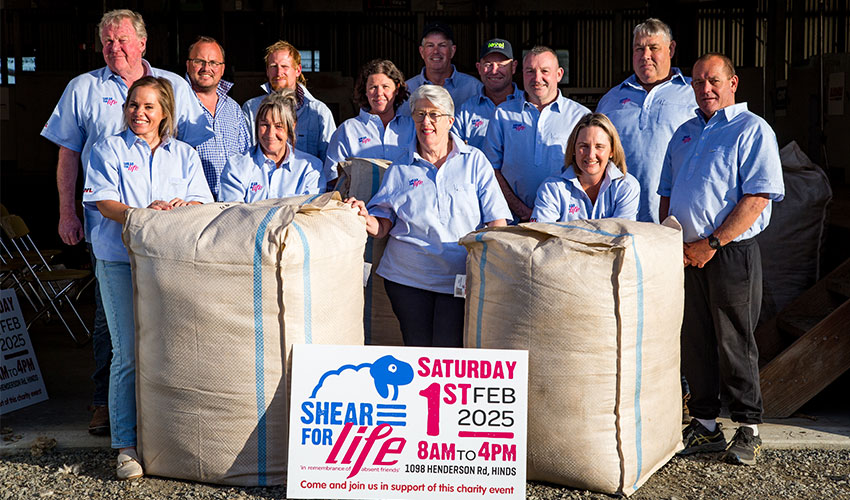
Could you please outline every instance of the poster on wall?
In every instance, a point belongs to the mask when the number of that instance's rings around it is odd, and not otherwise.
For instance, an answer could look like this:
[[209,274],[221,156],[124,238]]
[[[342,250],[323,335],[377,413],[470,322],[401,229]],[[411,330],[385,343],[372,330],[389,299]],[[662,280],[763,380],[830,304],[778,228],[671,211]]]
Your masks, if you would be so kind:
[[525,499],[528,351],[469,349],[362,346],[297,345],[293,346],[287,498],[426,499],[488,498]]
[[2,289],[0,293],[0,360],[0,414],[4,414],[48,399],[46,389],[15,291],[11,289]]

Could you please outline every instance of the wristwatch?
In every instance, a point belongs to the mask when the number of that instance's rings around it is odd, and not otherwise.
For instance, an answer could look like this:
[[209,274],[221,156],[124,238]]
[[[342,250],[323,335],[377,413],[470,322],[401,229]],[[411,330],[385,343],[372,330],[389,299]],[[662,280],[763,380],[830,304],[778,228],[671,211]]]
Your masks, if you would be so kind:
[[707,237],[708,243],[711,248],[715,250],[721,249],[723,245],[721,244],[719,239],[713,234],[712,234]]

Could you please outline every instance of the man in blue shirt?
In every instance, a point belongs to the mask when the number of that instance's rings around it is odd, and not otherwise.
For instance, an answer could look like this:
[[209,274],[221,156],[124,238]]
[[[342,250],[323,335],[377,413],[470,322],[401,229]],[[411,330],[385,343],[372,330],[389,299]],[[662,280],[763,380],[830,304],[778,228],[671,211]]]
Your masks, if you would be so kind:
[[217,199],[221,173],[228,158],[233,155],[244,153],[251,144],[250,133],[239,104],[227,95],[233,83],[222,80],[225,64],[224,50],[214,38],[201,36],[189,48],[189,54],[186,64],[187,78],[203,110],[204,114],[214,130],[216,136],[195,147],[198,152],[203,166],[203,171],[213,197]]
[[[406,81],[408,89],[411,94],[420,86],[426,84],[440,85],[448,91],[457,107],[478,92],[482,85],[478,80],[471,76],[457,71],[451,61],[456,51],[453,32],[449,26],[441,23],[430,23],[424,28],[419,49],[419,53],[425,64],[420,73]],[[398,114],[410,115],[409,103],[404,103],[398,110]]]
[[252,145],[256,144],[255,121],[257,112],[266,94],[286,88],[294,90],[298,101],[295,147],[324,161],[331,137],[336,128],[333,116],[329,108],[310,93],[306,87],[306,79],[302,73],[301,54],[293,45],[285,41],[279,41],[266,48],[265,60],[268,82],[261,86],[265,93],[243,103],[242,109],[249,126]]
[[617,128],[626,154],[628,172],[636,177],[641,187],[641,193],[638,220],[659,223],[657,189],[665,151],[673,132],[683,123],[692,117],[696,106],[689,78],[685,77],[678,68],[671,67],[671,59],[675,52],[676,45],[669,26],[657,19],[651,18],[634,27],[633,52],[633,64],[634,74],[608,92],[599,102],[596,111],[607,115]]
[[[679,127],[672,137],[664,160],[658,192],[660,199],[659,216],[675,215],[683,226],[685,278],[685,300],[681,342],[682,368],[690,386],[689,410],[693,419],[683,432],[684,454],[724,451],[724,461],[736,464],[754,465],[761,446],[757,424],[761,423],[763,410],[759,379],[758,352],[753,333],[759,316],[762,293],[762,273],[759,249],[754,237],[769,224],[772,201],[781,201],[785,194],[776,136],[765,121],[747,110],[745,103],[734,104],[738,80],[731,62],[725,55],[709,53],[698,59],[693,68],[693,88],[699,110],[696,116]],[[721,409],[720,392],[728,393],[731,419],[741,424],[728,446],[716,419]]]
[[514,58],[511,44],[507,40],[499,39],[491,39],[481,47],[480,60],[476,64],[483,87],[474,95],[459,105],[453,130],[458,136],[472,146],[482,149],[489,123],[495,112],[496,106],[510,99],[523,99],[523,93],[512,80],[518,64]]
[[524,98],[506,101],[497,107],[493,119],[488,127],[483,150],[496,171],[496,177],[516,221],[525,222],[530,219],[538,188],[547,177],[559,175],[564,167],[564,155],[569,137],[575,125],[582,117],[591,112],[587,108],[561,95],[557,85],[565,72],[559,65],[556,53],[550,47],[536,46],[523,59]]
[[[84,209],[85,229],[76,214],[77,200],[76,181],[81,165],[85,173],[92,147],[96,143],[125,129],[123,107],[129,87],[138,79],[147,75],[167,78],[172,83],[175,101],[175,116],[179,131],[178,138],[193,145],[199,144],[212,137],[213,133],[187,82],[174,73],[151,67],[143,58],[146,48],[147,35],[144,21],[141,15],[130,10],[123,9],[106,12],[97,27],[102,46],[102,53],[107,66],[76,77],[68,85],[40,135],[59,146],[57,173],[60,218],[57,230],[64,244],[75,245],[84,239],[89,242],[91,226],[102,217],[97,210]],[[88,429],[92,434],[103,435],[110,433],[107,405],[111,341],[99,294],[99,287],[95,286],[96,309],[92,340],[95,361],[93,407],[95,413]]]

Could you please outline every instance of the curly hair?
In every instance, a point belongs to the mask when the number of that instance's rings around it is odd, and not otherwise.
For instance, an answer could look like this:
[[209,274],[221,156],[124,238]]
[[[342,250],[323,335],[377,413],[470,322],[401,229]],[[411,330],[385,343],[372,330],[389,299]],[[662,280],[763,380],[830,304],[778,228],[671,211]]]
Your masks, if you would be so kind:
[[397,92],[393,105],[393,109],[397,110],[402,103],[409,97],[409,93],[403,73],[390,60],[382,59],[375,59],[365,64],[361,69],[358,76],[354,87],[353,98],[354,102],[361,108],[368,110],[371,108],[366,95],[367,90],[366,88],[368,77],[374,74],[384,74],[396,84]]

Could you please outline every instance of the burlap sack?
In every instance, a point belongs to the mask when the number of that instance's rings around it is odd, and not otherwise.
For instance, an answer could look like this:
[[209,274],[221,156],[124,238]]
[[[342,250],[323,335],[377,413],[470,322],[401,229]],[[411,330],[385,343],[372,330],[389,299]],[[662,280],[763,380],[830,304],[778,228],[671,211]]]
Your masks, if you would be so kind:
[[362,254],[366,238],[363,222],[333,192],[318,196],[271,200],[252,204],[217,203],[162,212],[131,208],[122,234],[133,268],[136,333],[137,428],[140,457],[148,474],[215,483],[248,486],[281,484],[285,482],[288,420],[288,359],[292,343],[363,344]]
[[[387,237],[377,239],[370,236],[367,242],[363,260],[372,264],[369,279],[364,291],[364,331],[366,344],[377,345],[404,345],[398,321],[392,310],[391,304],[384,287],[384,279],[375,273],[387,242]],[[339,180],[336,189],[345,198],[352,196],[367,203],[374,195],[380,186],[386,168],[391,164],[388,160],[352,158],[338,164]]]
[[672,227],[612,219],[550,224],[538,223],[473,232],[460,241],[468,248],[465,341],[467,347],[523,349],[529,350],[528,435],[528,478],[612,494],[631,494],[681,447],[681,404],[679,336],[683,312],[682,230],[674,218],[665,223]]

